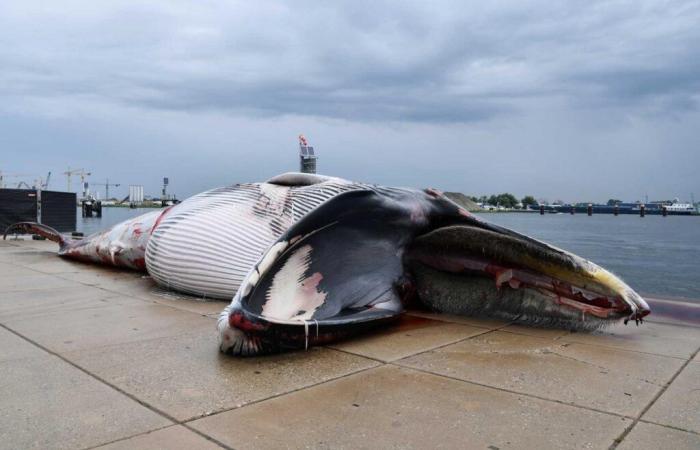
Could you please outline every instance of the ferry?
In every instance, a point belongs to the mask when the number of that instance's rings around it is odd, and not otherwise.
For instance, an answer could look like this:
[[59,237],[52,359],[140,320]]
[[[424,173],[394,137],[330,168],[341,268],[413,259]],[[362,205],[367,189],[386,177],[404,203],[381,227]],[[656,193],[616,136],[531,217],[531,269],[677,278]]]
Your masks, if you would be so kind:
[[572,209],[577,213],[587,213],[589,205],[590,205],[593,214],[640,214],[642,205],[644,205],[645,214],[650,215],[662,215],[665,209],[667,215],[699,215],[698,211],[694,205],[690,203],[682,203],[675,198],[673,202],[653,202],[644,204],[639,202],[633,203],[620,203],[615,206],[611,205],[597,204],[589,204],[584,203],[560,205],[556,204],[549,205],[545,205],[545,211],[551,213],[570,213]]
[[667,211],[670,213],[691,214],[697,213],[695,206],[689,203],[681,203],[677,197],[672,204],[666,206]]

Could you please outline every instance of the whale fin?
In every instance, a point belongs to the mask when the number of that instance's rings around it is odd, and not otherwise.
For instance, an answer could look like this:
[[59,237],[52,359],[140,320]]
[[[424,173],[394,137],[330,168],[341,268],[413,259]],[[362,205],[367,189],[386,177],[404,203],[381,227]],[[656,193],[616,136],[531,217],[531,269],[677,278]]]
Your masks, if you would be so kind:
[[25,234],[35,234],[46,238],[54,242],[57,242],[62,248],[71,240],[64,237],[60,232],[49,226],[34,222],[19,222],[11,225],[6,228],[2,239],[5,240],[8,234],[18,232]]
[[[403,275],[402,251],[409,225],[410,211],[400,202],[392,202],[370,190],[361,190],[341,194],[314,210],[293,226],[269,249],[243,283],[232,303],[220,317],[221,345],[223,351],[238,354],[260,354],[324,343],[343,338],[396,318],[404,310],[396,287]],[[231,340],[231,328],[235,328],[239,340]]]

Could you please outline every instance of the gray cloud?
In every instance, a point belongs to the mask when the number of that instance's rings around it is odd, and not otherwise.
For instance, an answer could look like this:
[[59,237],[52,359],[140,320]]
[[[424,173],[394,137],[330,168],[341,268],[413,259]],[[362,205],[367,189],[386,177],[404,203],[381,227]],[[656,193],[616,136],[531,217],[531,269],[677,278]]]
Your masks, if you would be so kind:
[[0,34],[3,94],[11,96],[87,96],[103,101],[170,110],[214,110],[270,116],[294,114],[357,120],[436,122],[472,122],[524,110],[524,99],[558,98],[573,108],[595,102],[656,109],[696,107],[700,74],[696,60],[700,62],[700,11],[696,3],[592,2],[557,7],[549,2],[525,2],[516,7],[459,2],[434,2],[397,5],[384,2],[346,2],[325,6],[310,2],[277,3],[263,2],[220,5],[208,3],[164,3],[98,6],[77,2],[63,7],[17,6],[4,8]]
[[157,193],[158,177],[169,174],[182,195],[227,182],[262,178],[295,167],[294,135],[305,130],[321,152],[320,170],[336,175],[391,184],[430,185],[477,194],[507,190],[553,197],[606,200],[610,195],[636,200],[653,185],[659,196],[685,195],[698,188],[694,171],[700,160],[695,148],[700,91],[700,5],[696,2],[486,2],[384,2],[380,1],[316,2],[89,2],[76,0],[61,2],[5,2],[0,5],[0,145],[3,170],[46,172],[83,164],[100,177],[118,177],[121,182],[147,183]]

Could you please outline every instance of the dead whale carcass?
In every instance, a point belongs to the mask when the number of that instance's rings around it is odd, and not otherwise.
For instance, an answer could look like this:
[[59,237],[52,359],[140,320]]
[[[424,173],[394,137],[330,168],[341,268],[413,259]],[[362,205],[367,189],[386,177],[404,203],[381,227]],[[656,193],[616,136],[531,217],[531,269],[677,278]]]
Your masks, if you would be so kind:
[[419,301],[438,311],[457,314],[485,315],[541,325],[552,325],[575,329],[594,329],[618,320],[641,320],[650,310],[642,298],[616,276],[583,258],[523,235],[476,218],[434,190],[419,190],[376,186],[328,177],[292,173],[281,175],[263,183],[241,184],[204,192],[166,210],[149,213],[78,241],[68,240],[46,226],[23,222],[10,228],[41,234],[60,243],[60,256],[146,270],[160,286],[205,297],[233,299],[218,318],[221,351],[238,355],[255,355],[325,343],[378,326],[399,316],[406,301]]

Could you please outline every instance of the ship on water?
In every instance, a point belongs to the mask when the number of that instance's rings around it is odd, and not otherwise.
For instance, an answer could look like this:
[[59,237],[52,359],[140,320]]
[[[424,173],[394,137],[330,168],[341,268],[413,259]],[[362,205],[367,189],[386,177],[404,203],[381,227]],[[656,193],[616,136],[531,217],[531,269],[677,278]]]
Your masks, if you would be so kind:
[[696,215],[700,214],[697,207],[692,203],[683,203],[677,198],[672,201],[665,201],[645,203],[640,202],[628,203],[623,202],[614,204],[594,204],[586,203],[546,205],[545,210],[552,213],[568,213],[572,212],[581,213],[587,213],[590,207],[593,214],[631,214],[640,215],[642,208],[644,208],[644,213],[648,215],[689,215]]
[[693,204],[689,203],[680,203],[677,197],[672,204],[666,206],[666,208],[669,213],[676,213],[689,214],[698,213],[697,208]]

